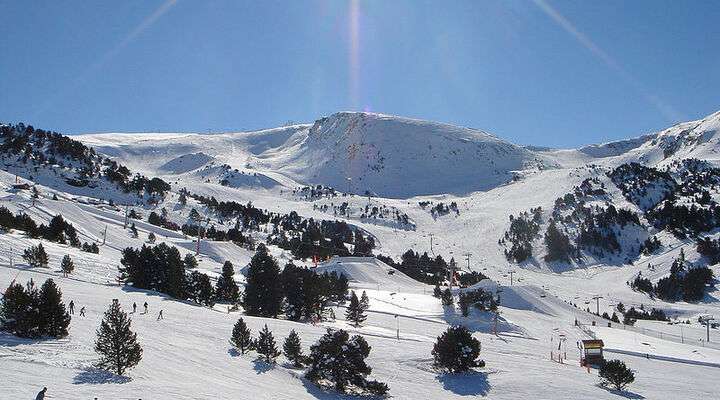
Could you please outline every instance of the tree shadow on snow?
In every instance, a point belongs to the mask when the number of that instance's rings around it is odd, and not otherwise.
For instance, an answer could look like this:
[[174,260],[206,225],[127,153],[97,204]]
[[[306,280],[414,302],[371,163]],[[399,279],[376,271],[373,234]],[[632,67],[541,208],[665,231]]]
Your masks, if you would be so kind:
[[87,368],[76,375],[73,380],[73,384],[123,384],[131,381],[131,378],[125,376],[121,376],[98,368]]
[[455,374],[446,374],[438,375],[436,379],[443,384],[443,388],[461,396],[486,396],[491,388],[487,378],[487,374],[478,372],[467,372],[469,373]]
[[228,354],[232,357],[238,357],[242,355],[238,350],[232,347],[228,349]]
[[625,390],[622,391],[613,389],[599,384],[596,386],[610,393],[623,397],[630,399],[640,400],[645,399],[645,397],[639,394]]
[[267,372],[273,369],[274,365],[272,364],[267,363],[262,360],[258,359],[253,361],[254,367],[253,367],[257,374],[262,374]]
[[30,345],[42,342],[40,339],[32,338],[22,338],[11,334],[6,332],[0,332],[0,347],[12,347],[24,345]]

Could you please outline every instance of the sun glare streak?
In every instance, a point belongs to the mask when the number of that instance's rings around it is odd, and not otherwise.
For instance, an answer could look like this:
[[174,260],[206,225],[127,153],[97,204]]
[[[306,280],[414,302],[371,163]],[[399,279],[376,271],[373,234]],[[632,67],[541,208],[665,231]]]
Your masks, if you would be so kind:
[[120,42],[91,65],[88,72],[98,69],[104,65],[141,34],[152,25],[177,3],[177,0],[167,0],[151,14],[147,17],[138,25],[127,34]]
[[94,61],[71,81],[66,90],[57,94],[49,100],[44,103],[35,112],[36,116],[41,114],[51,107],[63,94],[79,86],[88,79],[89,76],[100,69],[109,62],[121,51],[152,25],[177,3],[177,0],[167,0],[145,18],[135,27],[125,35],[121,41]]
[[353,109],[357,109],[359,106],[360,67],[359,52],[360,43],[359,30],[360,19],[359,0],[352,0],[350,4],[349,21],[348,25],[350,42],[349,45],[349,71],[350,101]]
[[667,103],[663,101],[656,95],[647,90],[640,81],[631,74],[628,70],[623,67],[612,57],[594,42],[554,8],[544,0],[532,0],[536,5],[548,16],[556,23],[596,57],[602,61],[630,85],[649,103],[654,107],[669,121],[672,123],[687,119]]

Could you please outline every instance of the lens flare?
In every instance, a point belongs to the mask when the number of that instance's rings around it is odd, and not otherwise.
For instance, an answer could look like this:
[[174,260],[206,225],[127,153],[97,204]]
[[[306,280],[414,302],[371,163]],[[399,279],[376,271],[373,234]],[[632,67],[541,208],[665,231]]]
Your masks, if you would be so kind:
[[156,9],[125,35],[121,41],[99,57],[84,70],[75,77],[64,91],[59,92],[44,103],[35,111],[36,118],[47,110],[66,93],[76,88],[84,83],[88,77],[100,69],[115,57],[124,48],[151,26],[176,4],[177,0],[167,0]]
[[656,95],[647,90],[640,81],[636,78],[614,58],[601,48],[558,11],[544,0],[533,0],[534,3],[550,18],[596,57],[617,73],[640,94],[643,98],[660,112],[669,121],[673,123],[687,119],[671,106],[667,103],[663,101]]
[[357,110],[359,106],[360,70],[359,50],[360,44],[360,17],[359,0],[352,0],[350,4],[348,30],[349,28],[349,80],[349,91],[350,103],[353,109]]

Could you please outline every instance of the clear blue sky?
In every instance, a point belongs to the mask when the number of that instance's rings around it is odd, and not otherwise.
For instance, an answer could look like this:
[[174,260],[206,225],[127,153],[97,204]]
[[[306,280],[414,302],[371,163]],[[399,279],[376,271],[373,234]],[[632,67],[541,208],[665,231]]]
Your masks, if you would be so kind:
[[683,120],[698,118],[720,109],[720,1],[573,1],[550,0],[448,1],[216,1],[0,1],[0,121],[25,123],[66,133],[121,131],[218,131],[256,129],[281,125],[287,121],[307,122],[339,110],[371,110],[480,128],[517,143],[568,147],[635,136]]

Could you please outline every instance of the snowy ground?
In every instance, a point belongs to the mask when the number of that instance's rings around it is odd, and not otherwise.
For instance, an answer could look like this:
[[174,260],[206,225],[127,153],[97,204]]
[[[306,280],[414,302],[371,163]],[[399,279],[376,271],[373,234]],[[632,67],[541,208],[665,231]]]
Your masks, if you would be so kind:
[[[596,310],[595,296],[600,296],[599,311],[611,313],[617,304],[662,308],[672,317],[691,324],[639,323],[640,328],[689,338],[684,344],[620,328],[593,327],[594,334],[606,342],[609,357],[622,359],[636,371],[636,381],[625,396],[632,398],[715,398],[720,351],[700,345],[706,330],[696,322],[698,314],[720,315],[720,293],[711,291],[705,303],[664,303],[632,290],[625,284],[640,271],[654,280],[666,273],[682,248],[690,261],[699,259],[692,243],[663,236],[664,251],[628,265],[595,264],[556,273],[540,265],[516,266],[507,262],[497,241],[508,226],[508,216],[539,206],[545,209],[592,173],[584,164],[611,165],[644,157],[656,159],[662,151],[646,139],[577,150],[549,151],[538,154],[506,144],[481,132],[460,129],[447,131],[470,141],[454,143],[461,149],[451,173],[467,173],[462,164],[469,147],[482,144],[487,152],[511,151],[513,162],[494,164],[498,172],[481,191],[450,195],[416,195],[428,181],[405,186],[409,193],[388,198],[352,195],[323,199],[316,204],[348,202],[353,208],[381,205],[407,214],[415,229],[401,229],[393,223],[338,217],[374,236],[378,252],[396,259],[408,249],[454,259],[466,269],[465,253],[472,253],[468,268],[483,272],[501,286],[501,307],[495,336],[494,315],[475,313],[466,319],[456,311],[444,310],[429,288],[397,272],[389,276],[386,264],[362,259],[332,260],[319,269],[346,271],[354,289],[367,291],[372,308],[365,326],[357,329],[345,324],[343,309],[336,309],[338,320],[317,325],[244,317],[255,333],[267,323],[280,343],[292,328],[300,333],[305,351],[330,327],[363,334],[373,348],[368,362],[375,378],[388,383],[392,396],[399,399],[485,397],[493,399],[539,398],[616,399],[620,396],[597,386],[597,371],[579,368],[577,342],[590,336],[574,324],[607,323],[581,310]],[[323,392],[302,379],[302,373],[281,363],[271,368],[231,352],[227,338],[240,313],[230,313],[220,304],[214,310],[119,286],[114,282],[122,248],[144,244],[150,232],[185,253],[195,252],[194,238],[135,220],[140,236],[134,239],[124,227],[124,209],[106,204],[109,196],[102,203],[57,189],[48,176],[39,188],[42,195],[34,204],[27,191],[13,192],[14,175],[0,170],[0,205],[29,214],[40,223],[59,213],[77,228],[81,241],[105,242],[97,256],[62,245],[43,242],[50,255],[50,269],[29,269],[19,257],[23,249],[38,242],[19,233],[0,234],[0,289],[13,281],[56,279],[66,299],[88,308],[87,318],[74,317],[66,339],[32,342],[0,334],[0,399],[30,398],[43,386],[48,386],[50,398],[175,399],[248,398],[337,398],[336,394]],[[187,134],[99,135],[80,137],[84,141],[147,176],[160,176],[172,184],[174,192],[158,208],[137,207],[146,219],[148,212],[166,207],[172,220],[181,224],[198,204],[191,200],[184,208],[177,203],[177,190],[186,187],[199,194],[243,202],[275,212],[297,211],[299,215],[323,220],[336,217],[291,194],[303,181],[302,161],[290,154],[308,134],[308,124],[259,132],[205,136]],[[133,315],[133,323],[144,349],[144,360],[123,379],[93,370],[93,340],[103,311],[116,297],[127,310],[133,302],[150,304],[150,315]],[[430,352],[435,338],[451,324],[467,324],[482,343],[482,356],[488,366],[475,374],[448,376],[433,370]],[[225,260],[234,262],[238,282],[245,281],[240,271],[250,259],[252,252],[228,242],[202,241],[199,270],[217,276]],[[417,204],[422,201],[458,203],[460,213],[434,217]],[[517,182],[506,181],[510,169],[536,156],[552,168],[522,170]],[[567,359],[562,365],[549,359],[561,333],[565,335]],[[58,272],[60,259],[67,253],[75,260],[76,272],[66,279]],[[713,140],[682,154],[711,158]],[[225,187],[218,182],[224,163],[239,170]],[[698,129],[716,129],[718,113],[705,122],[690,124]],[[292,256],[271,245],[270,251],[284,265]],[[674,137],[689,126],[681,125],[659,134],[662,138]],[[293,168],[275,169],[280,161],[294,159]],[[352,138],[383,139],[355,130]],[[448,178],[448,171],[427,176],[435,180]],[[710,341],[720,343],[720,331],[713,329]],[[473,188],[472,175],[462,182],[465,189]],[[155,321],[158,309],[164,309],[165,321]],[[394,181],[376,182],[387,190]],[[227,227],[228,221],[213,220],[214,225]],[[362,166],[363,177],[376,170]],[[406,173],[392,179],[413,179]],[[402,126],[422,124],[404,120]],[[445,129],[435,124],[424,129]],[[418,155],[421,149],[404,149]],[[361,184],[349,182],[352,191]],[[60,200],[50,200],[54,192]]]

